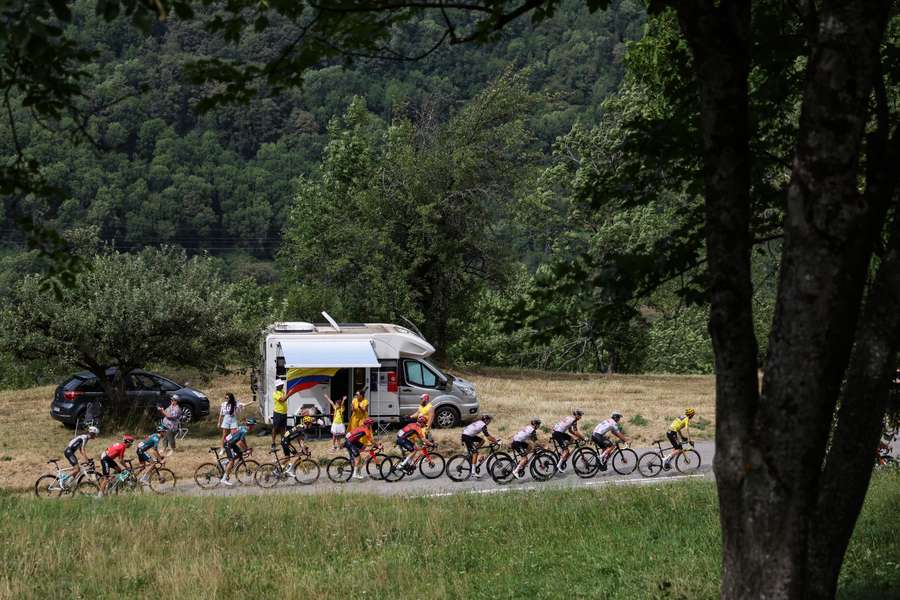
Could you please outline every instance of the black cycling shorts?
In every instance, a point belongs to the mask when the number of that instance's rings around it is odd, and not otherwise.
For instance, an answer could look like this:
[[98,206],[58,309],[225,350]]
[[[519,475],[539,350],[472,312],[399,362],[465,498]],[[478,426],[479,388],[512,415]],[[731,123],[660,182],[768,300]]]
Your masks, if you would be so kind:
[[230,460],[237,460],[243,456],[243,452],[236,442],[231,444],[228,444],[225,448],[226,454]]
[[415,451],[415,444],[407,438],[397,437],[397,445],[407,452],[411,452]]
[[592,439],[599,448],[604,449],[611,447],[614,444],[604,435],[593,433],[592,435]]
[[529,442],[512,441],[512,449],[518,454],[523,455],[527,453],[529,449]]
[[152,460],[150,456],[145,452],[138,449],[136,452],[137,457],[141,463],[149,462]]
[[343,445],[350,455],[351,459],[355,459],[359,456],[364,446],[364,444],[360,442],[352,442],[348,440]]
[[78,461],[74,450],[68,448],[64,451],[64,455],[72,467],[78,465]]
[[554,430],[552,433],[552,439],[554,439],[561,448],[566,448],[573,440],[572,436],[567,433]]
[[286,457],[293,454],[290,446],[291,442],[297,439],[303,439],[305,431],[302,426],[295,426],[284,435],[281,439],[281,446]]
[[483,443],[483,439],[477,436],[471,436],[464,434],[461,437],[461,439],[466,448],[469,453],[473,453],[477,451]]
[[683,449],[682,443],[679,439],[678,434],[674,431],[668,431],[666,435],[673,447],[674,448],[679,450]]
[[103,456],[101,459],[102,474],[107,477],[110,473],[110,469],[118,473],[121,470],[115,460],[107,456]]

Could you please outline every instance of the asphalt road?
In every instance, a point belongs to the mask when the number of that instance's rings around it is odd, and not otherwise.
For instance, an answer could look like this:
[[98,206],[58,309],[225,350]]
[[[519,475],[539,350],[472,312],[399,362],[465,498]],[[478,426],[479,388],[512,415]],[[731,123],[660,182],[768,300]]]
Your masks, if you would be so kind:
[[[178,483],[178,494],[197,496],[228,496],[274,494],[319,494],[342,493],[435,497],[464,493],[475,494],[489,494],[550,489],[569,489],[613,485],[650,485],[671,482],[713,478],[712,463],[715,450],[715,442],[699,442],[695,448],[701,455],[701,467],[697,473],[684,476],[673,469],[651,478],[644,478],[636,471],[630,475],[623,476],[609,470],[589,479],[582,479],[575,474],[570,466],[566,473],[558,473],[548,482],[536,482],[530,476],[502,485],[497,484],[486,474],[480,479],[471,478],[464,482],[454,482],[444,475],[436,479],[427,479],[417,473],[398,482],[391,483],[368,479],[360,480],[352,479],[349,483],[337,484],[330,481],[323,466],[319,480],[311,485],[299,485],[292,481],[281,483],[271,489],[262,489],[256,486],[240,486],[228,487],[221,484],[213,490],[201,490],[193,481]],[[634,448],[639,456],[649,448]]]

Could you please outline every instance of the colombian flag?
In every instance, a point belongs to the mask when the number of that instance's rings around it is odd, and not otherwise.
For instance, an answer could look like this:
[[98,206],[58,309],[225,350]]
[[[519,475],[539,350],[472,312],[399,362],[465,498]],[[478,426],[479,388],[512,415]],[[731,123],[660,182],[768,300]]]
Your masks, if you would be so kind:
[[300,391],[308,389],[323,383],[329,383],[331,379],[339,369],[333,368],[290,368],[287,372],[286,394],[285,399]]

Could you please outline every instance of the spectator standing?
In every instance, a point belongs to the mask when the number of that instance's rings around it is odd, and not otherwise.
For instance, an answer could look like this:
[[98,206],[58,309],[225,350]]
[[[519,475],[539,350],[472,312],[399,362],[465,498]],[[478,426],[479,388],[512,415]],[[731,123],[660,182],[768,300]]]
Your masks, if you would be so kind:
[[281,379],[275,379],[275,386],[276,390],[273,396],[273,407],[272,430],[271,449],[275,450],[276,436],[285,433],[287,426],[287,401],[284,390],[285,381]]
[[363,422],[369,417],[368,412],[369,402],[365,396],[365,388],[356,391],[351,404],[351,412],[349,425],[349,429],[352,431],[363,426]]
[[222,430],[223,438],[234,431],[239,427],[239,420],[244,408],[253,402],[243,403],[237,401],[233,393],[229,392],[225,394],[225,399],[220,408],[218,427]]
[[343,442],[346,431],[344,420],[344,413],[347,397],[343,396],[341,400],[337,402],[333,401],[326,393],[325,397],[331,406],[332,412],[332,423],[331,427],[332,439],[332,451],[336,451]]
[[179,397],[173,394],[170,399],[170,405],[166,408],[159,407],[158,410],[163,416],[162,426],[165,428],[165,443],[167,447],[166,453],[169,454],[176,452],[176,435],[179,428],[182,411],[178,403]]

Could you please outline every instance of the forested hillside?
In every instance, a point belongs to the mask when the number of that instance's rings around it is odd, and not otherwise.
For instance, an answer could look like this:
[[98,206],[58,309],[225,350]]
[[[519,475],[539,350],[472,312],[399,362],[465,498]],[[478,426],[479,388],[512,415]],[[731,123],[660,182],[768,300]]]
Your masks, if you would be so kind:
[[[0,124],[0,143],[8,156],[18,147],[40,163],[47,182],[63,190],[61,202],[35,197],[19,199],[19,205],[67,237],[81,256],[110,251],[133,252],[163,245],[183,247],[189,255],[208,254],[242,309],[242,322],[288,319],[318,320],[322,309],[345,321],[413,319],[451,363],[579,370],[709,372],[713,366],[704,302],[686,303],[675,282],[636,296],[628,309],[611,311],[596,295],[617,287],[615,274],[590,272],[621,255],[646,253],[663,240],[696,228],[690,217],[700,204],[694,188],[669,182],[698,176],[695,154],[677,165],[636,165],[627,160],[634,119],[680,118],[664,98],[671,83],[646,65],[672,50],[662,26],[644,46],[633,44],[645,34],[645,14],[638,0],[620,0],[609,10],[591,13],[575,0],[536,30],[524,19],[505,29],[496,44],[443,47],[418,61],[355,59],[352,63],[323,64],[305,73],[303,87],[201,112],[195,107],[217,87],[190,83],[185,65],[200,58],[265,60],[290,32],[276,22],[233,45],[205,31],[200,20],[158,22],[146,36],[125,21],[97,18],[89,1],[77,2],[70,33],[96,54],[90,66],[91,81],[83,119],[44,124],[23,104],[13,104],[13,124]],[[8,219],[1,227],[0,300],[33,303],[18,283],[23,276],[42,271],[41,259],[25,250],[22,234]],[[51,377],[59,366],[0,355],[0,377],[5,385]],[[441,25],[419,16],[394,30],[392,48],[413,56]],[[759,259],[761,324],[768,319],[775,259],[770,256]],[[654,198],[637,208],[627,197],[639,188]],[[597,210],[596,189],[605,190],[607,209]]]

